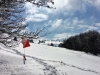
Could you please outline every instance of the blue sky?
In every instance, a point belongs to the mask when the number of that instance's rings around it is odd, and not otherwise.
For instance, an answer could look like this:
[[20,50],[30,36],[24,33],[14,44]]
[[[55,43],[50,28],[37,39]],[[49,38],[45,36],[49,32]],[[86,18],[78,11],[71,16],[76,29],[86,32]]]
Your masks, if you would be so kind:
[[55,9],[50,9],[43,7],[39,7],[39,8],[29,3],[27,3],[25,7],[26,9],[26,24],[27,22],[29,26],[26,28],[30,31],[36,31],[38,29],[42,29],[40,28],[46,27],[46,30],[45,28],[44,33],[49,32],[50,32],[52,33],[47,36],[46,36],[42,38],[51,39],[64,39],[69,37],[72,36],[85,32],[89,30],[98,30],[96,31],[100,32],[100,0],[54,0],[55,4],[52,6],[57,8]]

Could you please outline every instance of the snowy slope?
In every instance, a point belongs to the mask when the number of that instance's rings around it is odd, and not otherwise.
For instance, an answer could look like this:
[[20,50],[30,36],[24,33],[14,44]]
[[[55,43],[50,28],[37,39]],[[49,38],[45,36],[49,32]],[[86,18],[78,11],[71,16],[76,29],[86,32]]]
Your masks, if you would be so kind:
[[[25,65],[23,63],[23,59],[22,57],[24,53],[24,50],[21,43],[18,48],[17,46],[15,49],[7,49],[1,46],[0,47],[1,48],[0,51],[0,73],[3,75],[100,75],[100,57],[95,56],[87,54],[83,53],[85,52],[72,51],[67,49],[54,47],[44,45],[36,44],[31,43],[31,46],[26,48],[25,49],[26,58],[27,58]],[[6,52],[6,56],[5,54]],[[10,52],[11,51],[13,52]]]

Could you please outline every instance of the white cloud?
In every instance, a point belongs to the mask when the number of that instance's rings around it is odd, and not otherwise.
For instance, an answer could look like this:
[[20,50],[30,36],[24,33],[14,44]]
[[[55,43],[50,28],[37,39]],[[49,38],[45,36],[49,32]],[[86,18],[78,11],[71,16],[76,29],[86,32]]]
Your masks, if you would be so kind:
[[[86,11],[86,6],[84,0],[62,0],[64,1],[61,0],[57,1],[59,0],[54,0],[55,4],[54,3],[54,7],[56,7],[56,10],[54,10],[55,14],[58,13],[62,13],[61,12],[65,14],[68,15],[70,14],[73,15],[73,11],[76,11],[77,10],[83,13],[84,12]],[[59,11],[60,11],[60,12],[59,12]]]
[[36,22],[40,22],[48,19],[48,16],[40,12],[40,9],[42,8],[39,8],[30,3],[26,3],[25,7],[26,9],[26,16],[27,14],[26,19],[26,23],[32,21]]
[[100,9],[100,0],[95,0],[95,3],[94,3],[97,8]]
[[73,25],[81,24],[85,22],[83,20],[79,20],[76,16],[73,20]]
[[99,27],[100,27],[100,23],[96,23],[95,25]]
[[26,14],[34,14],[38,12],[39,12],[39,11],[36,6],[35,6],[32,4],[28,2],[25,4]]
[[84,0],[86,4],[87,3],[89,5],[93,6],[100,10],[100,0]]
[[87,5],[97,7],[95,8],[100,9],[100,0],[62,0],[64,1],[60,0],[54,0],[54,4],[55,2],[54,7],[56,7],[56,9],[54,10],[50,10],[53,11],[54,14],[63,13],[65,15],[73,15],[74,13],[74,11],[80,11],[81,13],[85,13],[87,10]]
[[61,34],[55,34],[54,38],[52,39],[65,39],[75,35],[75,33],[63,33]]
[[35,15],[30,15],[26,17],[26,22],[35,21],[35,22],[39,22],[44,21],[48,19],[48,16],[44,14],[33,14]]
[[72,19],[69,18],[64,20],[62,19],[57,19],[53,21],[49,21],[47,24],[47,26],[51,26],[49,28],[50,31],[56,30],[61,31],[69,30],[69,28],[72,32],[74,29],[75,28],[79,25],[81,24],[81,25],[85,24],[84,20],[80,20],[76,17]]
[[62,24],[62,19],[56,19],[58,20],[54,20],[51,26],[50,30],[54,30],[61,26]]
[[91,30],[97,30],[98,28],[98,27],[86,25],[79,25],[78,24],[79,28],[84,29],[86,29],[86,31]]

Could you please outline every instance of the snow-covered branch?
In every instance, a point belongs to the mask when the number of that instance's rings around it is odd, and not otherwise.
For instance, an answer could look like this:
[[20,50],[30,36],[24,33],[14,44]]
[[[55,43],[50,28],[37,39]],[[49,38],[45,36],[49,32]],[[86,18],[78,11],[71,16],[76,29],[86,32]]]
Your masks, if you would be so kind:
[[[1,43],[6,44],[7,40],[7,39],[11,39],[15,37],[22,38],[20,37],[25,37],[29,39],[36,39],[40,37],[46,36],[46,35],[50,33],[47,33],[40,35],[43,31],[45,28],[45,27],[36,31],[37,32],[27,32],[29,31],[22,33],[20,32],[25,29],[28,25],[27,24],[23,24],[24,19],[20,13],[23,12],[24,12],[25,9],[23,8],[25,3],[28,2],[29,2],[39,7],[41,6],[49,8],[54,8],[52,7],[51,7],[47,4],[50,3],[54,4],[53,0],[0,0],[0,42],[3,42]],[[3,35],[6,34],[6,36]]]

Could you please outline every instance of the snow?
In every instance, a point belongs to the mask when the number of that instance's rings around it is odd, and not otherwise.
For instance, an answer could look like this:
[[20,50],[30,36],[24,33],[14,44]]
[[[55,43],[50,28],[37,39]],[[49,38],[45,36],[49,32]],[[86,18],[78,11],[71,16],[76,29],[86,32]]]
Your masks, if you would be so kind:
[[[39,44],[47,45],[51,45],[52,43],[55,47],[59,47],[57,46],[62,43],[62,41],[56,40],[47,40],[37,39],[33,39],[34,43],[36,44],[40,43]],[[40,41],[40,42],[39,43],[39,41]]]
[[[83,52],[74,51],[63,48],[55,47],[39,44],[37,44],[31,43],[31,46],[23,49],[23,45],[21,43],[18,47],[14,48],[8,48],[8,49],[1,44],[0,45],[0,75],[100,75],[100,58],[99,56],[95,56],[90,54],[87,54]],[[25,50],[26,60],[24,65],[23,63],[23,59],[24,49]]]
[[6,38],[10,36],[6,33],[2,33],[0,37],[2,38]]

